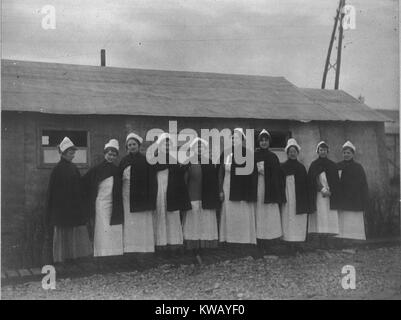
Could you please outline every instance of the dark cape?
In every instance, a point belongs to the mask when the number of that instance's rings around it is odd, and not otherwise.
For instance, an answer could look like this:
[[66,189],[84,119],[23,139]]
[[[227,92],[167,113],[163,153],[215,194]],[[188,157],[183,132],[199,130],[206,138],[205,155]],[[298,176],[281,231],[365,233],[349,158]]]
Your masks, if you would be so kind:
[[[211,159],[207,159],[198,156],[197,161],[201,168],[201,176],[202,174],[201,183],[201,201],[203,209],[213,210],[217,210],[220,208],[219,189],[219,165],[212,163]],[[192,163],[190,161],[189,166],[189,170],[191,170]]]
[[123,215],[122,192],[122,187],[121,172],[117,166],[104,160],[104,161],[93,167],[82,177],[85,194],[85,207],[89,214],[91,219],[95,219],[96,215],[96,200],[98,193],[98,189],[101,182],[110,177],[113,177],[112,200],[112,213],[110,223],[110,225],[121,224]]
[[341,190],[339,205],[339,210],[354,211],[364,211],[368,208],[369,198],[368,186],[365,172],[361,164],[358,163],[353,160],[348,161],[342,161],[337,164],[337,168],[342,171],[340,179],[340,192]]
[[219,190],[218,173],[218,166],[214,164],[201,164],[202,172],[202,208],[211,210],[216,209],[216,210],[220,208]]
[[83,201],[84,203],[84,198],[82,190],[82,185],[80,172],[74,164],[62,158],[54,168],[51,173],[48,187],[47,200],[47,208],[46,215],[48,226],[69,227],[74,227],[84,225],[88,222],[88,215],[84,210]]
[[[156,164],[155,166],[159,172],[160,171],[168,169],[167,201],[167,211],[187,211],[192,209],[189,195],[188,188],[186,181],[186,173],[190,165],[184,165],[179,163],[175,164],[167,164]],[[169,157],[166,157],[167,162],[169,162]]]
[[319,186],[317,180],[318,176],[323,172],[327,173],[326,174],[327,180],[330,190],[331,194],[330,199],[330,210],[338,210],[339,206],[340,186],[338,173],[336,164],[328,158],[320,158],[320,157],[311,163],[308,173],[308,189],[310,201],[310,208],[311,212],[316,212],[316,204],[317,192],[319,192]]
[[126,167],[131,166],[130,173],[130,212],[139,212],[155,210],[156,206],[157,187],[156,172],[155,166],[149,164],[146,159],[146,156],[138,152],[139,153],[126,155],[121,161],[119,166],[121,177]]
[[188,191],[188,189],[185,178],[186,171],[189,167],[181,164],[170,164],[168,165],[158,165],[158,170],[163,170],[168,169],[167,199],[167,211],[184,211],[191,210],[192,208]]
[[296,208],[296,214],[301,214],[310,213],[309,203],[308,184],[308,177],[306,169],[304,165],[297,160],[288,159],[287,161],[283,163],[281,167],[285,177],[293,175],[294,176],[295,184]]
[[[234,152],[234,148],[229,151],[233,153],[230,174],[230,188],[229,201],[240,201],[255,202],[257,198],[252,198],[253,194],[251,189],[254,179],[253,177],[257,172],[254,167],[253,173],[246,175],[236,175],[236,168],[242,168],[246,166],[246,163],[242,164],[238,164],[235,160]],[[220,163],[219,167],[225,166],[224,151],[220,158]],[[245,156],[246,152],[245,147],[242,147],[242,155]],[[223,175],[222,177],[224,180],[225,169],[221,171]]]
[[265,188],[264,203],[273,203],[282,204],[286,202],[285,187],[285,178],[278,157],[274,153],[269,150],[259,148],[255,152],[254,160],[255,164],[256,174],[253,175],[252,192],[252,198],[256,202],[257,194],[258,179],[257,166],[257,162],[264,161],[264,174]]

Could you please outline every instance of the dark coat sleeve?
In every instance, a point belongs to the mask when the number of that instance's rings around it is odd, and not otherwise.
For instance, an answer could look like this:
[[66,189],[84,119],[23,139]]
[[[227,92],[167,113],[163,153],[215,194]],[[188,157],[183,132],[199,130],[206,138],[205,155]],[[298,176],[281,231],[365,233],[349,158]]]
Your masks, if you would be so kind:
[[52,190],[54,190],[55,171],[55,167],[51,172],[46,196],[46,211],[45,220],[47,231],[51,232],[53,225],[53,219],[52,215],[53,209],[54,196]]
[[308,184],[308,177],[306,169],[302,164],[299,164],[299,172],[296,178],[295,185],[296,191],[295,189],[296,195],[296,213],[299,214],[309,213],[311,212],[310,205],[310,200]]
[[285,176],[280,164],[278,157],[273,153],[271,153],[269,163],[266,160],[264,164],[265,192],[265,196],[264,203],[276,203],[281,205],[286,202],[285,187]]
[[81,177],[79,171],[73,164],[69,164],[65,162],[61,162],[54,168],[49,182],[48,209],[48,219],[51,226],[70,227],[85,225],[87,221],[87,216],[83,210],[83,199]]
[[86,174],[81,178],[82,186],[82,192],[84,201],[83,205],[83,209],[88,215],[89,219],[94,219],[96,214],[95,209],[95,204],[97,193],[97,187],[95,179],[96,169],[97,168],[93,167],[92,168],[88,170]]
[[123,224],[124,222],[124,210],[123,206],[122,187],[122,177],[125,166],[125,164],[124,163],[120,163],[119,167],[115,170],[117,171],[115,177],[114,175],[113,188],[113,206],[112,213],[110,221],[110,225],[116,225]]
[[330,209],[333,210],[338,210],[340,206],[341,189],[340,185],[340,181],[338,173],[337,165],[333,162],[331,161],[328,169],[326,173],[331,195],[330,196]]
[[116,225],[123,224],[124,220],[123,198],[122,197],[122,173],[120,169],[117,169],[117,173],[114,177],[113,184],[113,204],[112,213],[110,221],[110,225]]
[[316,201],[317,187],[317,183],[316,179],[317,177],[316,166],[314,162],[312,162],[310,166],[307,174],[308,192],[309,203],[310,213],[312,213],[316,211]]
[[167,192],[167,211],[178,211],[176,210],[184,211],[191,210],[192,206],[190,200],[187,186],[185,182],[185,175],[188,165],[175,164],[173,165],[169,165],[168,181]]
[[368,209],[369,205],[369,190],[368,186],[367,179],[364,168],[360,165],[361,187],[362,198],[363,208],[365,212]]
[[202,165],[202,209],[218,209],[220,205],[219,197],[219,193],[218,168],[212,164],[210,165]]

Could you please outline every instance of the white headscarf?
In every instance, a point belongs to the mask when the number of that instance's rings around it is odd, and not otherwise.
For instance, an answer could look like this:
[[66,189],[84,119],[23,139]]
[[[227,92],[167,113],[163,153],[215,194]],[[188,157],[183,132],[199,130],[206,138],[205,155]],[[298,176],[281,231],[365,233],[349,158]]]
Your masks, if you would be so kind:
[[317,145],[316,149],[316,153],[318,153],[318,150],[321,145],[323,145],[327,146],[328,149],[328,144],[324,141],[320,141]]
[[59,146],[59,148],[61,152],[62,153],[68,149],[71,148],[77,149],[73,143],[68,137],[64,137],[64,138],[61,142]]
[[263,134],[267,135],[270,142],[271,142],[272,138],[271,139],[271,134],[265,129],[264,129],[259,133],[258,137],[260,140],[260,138]]
[[347,143],[346,141],[342,147],[342,149],[347,148],[347,147],[353,150],[354,153],[356,151],[356,147],[349,141],[347,141]]
[[105,151],[108,148],[113,148],[117,150],[118,152],[119,150],[119,143],[116,139],[112,139],[110,140],[109,141],[109,142],[105,144],[104,149]]
[[241,134],[245,140],[246,137],[244,131],[242,128],[235,128],[233,131],[233,133],[237,132]]
[[127,144],[128,140],[133,139],[137,140],[141,145],[143,143],[143,139],[138,135],[137,134],[132,132],[133,133],[129,133],[126,138],[126,142]]
[[299,153],[301,149],[301,148],[297,142],[294,138],[290,138],[287,142],[287,144],[285,148],[285,152],[287,153],[288,149],[291,147],[296,147]]

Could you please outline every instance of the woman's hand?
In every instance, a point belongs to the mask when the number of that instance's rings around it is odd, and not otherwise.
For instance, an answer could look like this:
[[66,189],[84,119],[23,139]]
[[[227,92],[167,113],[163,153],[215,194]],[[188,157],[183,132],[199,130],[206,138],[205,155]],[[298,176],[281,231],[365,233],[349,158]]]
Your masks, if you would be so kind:
[[323,197],[330,197],[331,195],[330,190],[328,188],[324,187],[323,187],[321,191]]
[[257,166],[258,172],[259,174],[264,175],[264,162],[262,161],[258,162],[257,161]]
[[222,190],[219,194],[220,201],[223,202],[225,198],[224,190],[223,192]]

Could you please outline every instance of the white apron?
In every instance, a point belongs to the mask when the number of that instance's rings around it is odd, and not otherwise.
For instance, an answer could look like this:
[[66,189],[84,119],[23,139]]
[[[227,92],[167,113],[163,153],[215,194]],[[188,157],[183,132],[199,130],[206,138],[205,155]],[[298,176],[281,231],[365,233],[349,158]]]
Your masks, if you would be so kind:
[[338,213],[339,227],[339,233],[336,237],[348,239],[366,240],[365,228],[364,221],[364,211],[341,211],[341,209]]
[[124,240],[124,252],[154,252],[154,247],[155,245],[154,240],[153,217],[153,211],[134,212],[130,212],[130,174],[131,166],[128,166],[123,173],[123,187],[122,191],[123,195],[124,217],[124,226],[123,230]]
[[102,256],[123,255],[123,234],[122,225],[110,225],[110,221],[112,212],[112,194],[114,177],[108,177],[99,184],[98,189],[98,194],[96,200],[96,211],[94,235],[94,256]]
[[294,175],[286,176],[286,196],[287,202],[282,205],[281,217],[282,219],[283,241],[305,241],[306,239],[307,224],[308,218],[307,214],[296,214],[296,202],[295,183],[295,179]]
[[[330,210],[330,198],[322,196],[321,192],[317,192],[316,203],[317,211],[310,215],[308,225],[308,233],[330,234],[334,235],[339,233],[338,218],[338,214],[337,210]],[[323,186],[328,188],[328,184],[325,172],[322,172],[319,176],[320,181]]]
[[264,239],[268,240],[282,237],[281,215],[280,214],[279,205],[276,203],[270,203],[268,204],[264,203],[265,193],[265,182],[264,175],[258,172],[257,200],[255,208],[256,216],[256,237],[259,239]]
[[223,188],[225,196],[221,211],[220,232],[220,241],[223,242],[233,243],[256,244],[256,237],[255,214],[254,204],[244,201],[229,201],[230,191],[230,184],[231,156],[229,156],[225,163],[225,170],[226,170],[224,179]]
[[202,202],[198,200],[199,201],[191,201],[192,210],[187,211],[184,216],[183,226],[184,240],[218,240],[218,232],[217,225],[216,210],[210,210],[202,208]]
[[157,172],[157,180],[158,186],[157,197],[156,210],[154,214],[155,238],[156,246],[177,245],[183,244],[183,235],[180,214],[179,210],[171,212],[167,212],[167,196],[168,174],[168,169]]
[[[339,210],[338,214],[339,226],[339,233],[336,237],[340,238],[362,240],[366,240],[365,228],[364,219],[364,211],[357,211]],[[339,170],[339,176],[341,179],[342,170]]]

